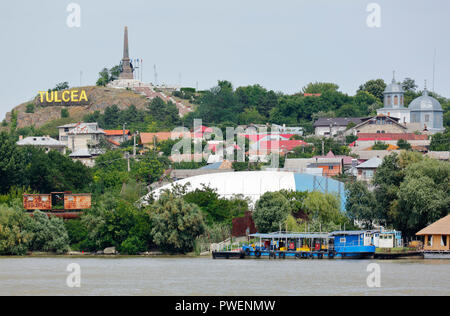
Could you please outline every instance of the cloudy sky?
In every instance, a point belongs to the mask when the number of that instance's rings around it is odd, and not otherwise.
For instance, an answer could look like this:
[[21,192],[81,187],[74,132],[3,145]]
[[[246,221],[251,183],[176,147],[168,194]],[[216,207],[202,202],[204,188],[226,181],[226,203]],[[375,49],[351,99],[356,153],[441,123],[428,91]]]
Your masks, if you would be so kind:
[[[200,89],[209,89],[219,80],[227,79],[237,86],[259,83],[269,89],[291,93],[298,91],[309,82],[324,81],[337,83],[342,91],[353,95],[361,83],[374,78],[392,79],[392,71],[396,69],[397,79],[414,78],[421,88],[427,78],[429,89],[433,84],[433,57],[436,49],[435,92],[450,98],[450,1],[446,0],[262,0],[166,0],[162,1],[144,0],[35,0],[0,1],[0,58],[1,62],[0,89],[0,118],[16,105],[32,98],[38,91],[52,88],[59,82],[68,81],[71,86],[80,86],[80,71],[82,85],[95,84],[100,69],[118,64],[122,56],[123,29],[126,24],[129,28],[130,56],[144,59],[143,79],[147,82],[153,81],[153,65],[157,65],[158,82],[195,87],[197,82]],[[69,28],[66,22],[68,16],[67,7],[73,1],[81,6],[81,27]],[[381,9],[381,27],[369,28],[367,6],[371,3],[377,3]]]

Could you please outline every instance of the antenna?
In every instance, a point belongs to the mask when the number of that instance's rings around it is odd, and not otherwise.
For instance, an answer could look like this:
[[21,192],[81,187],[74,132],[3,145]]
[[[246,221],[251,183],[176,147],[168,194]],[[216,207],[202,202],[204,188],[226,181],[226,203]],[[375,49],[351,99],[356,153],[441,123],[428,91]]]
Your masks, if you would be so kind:
[[433,78],[432,87],[432,91],[435,92],[435,71],[436,55],[436,47],[434,50],[433,65]]

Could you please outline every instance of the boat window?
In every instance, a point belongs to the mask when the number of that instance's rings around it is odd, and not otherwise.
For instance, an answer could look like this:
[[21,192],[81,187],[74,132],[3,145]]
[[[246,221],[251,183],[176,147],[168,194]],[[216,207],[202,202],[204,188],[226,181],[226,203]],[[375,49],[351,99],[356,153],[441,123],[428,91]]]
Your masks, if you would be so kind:
[[43,196],[42,199],[43,203],[44,202],[48,201],[48,197],[47,196]]
[[28,201],[33,201],[35,199],[32,197],[28,197]]
[[442,246],[446,247],[447,245],[447,236],[443,235],[441,237],[441,246]]
[[341,237],[343,238],[340,238],[340,243],[345,243],[346,242],[346,238],[345,237]]

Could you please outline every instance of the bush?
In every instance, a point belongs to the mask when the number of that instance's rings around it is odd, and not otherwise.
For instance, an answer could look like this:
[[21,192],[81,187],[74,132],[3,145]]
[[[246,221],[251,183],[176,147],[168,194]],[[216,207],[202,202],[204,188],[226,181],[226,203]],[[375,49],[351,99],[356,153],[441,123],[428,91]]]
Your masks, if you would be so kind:
[[62,108],[61,111],[61,118],[68,118],[70,116],[69,113],[68,109],[64,108]]
[[18,208],[12,208],[4,205],[0,205],[0,255],[24,255],[28,250],[33,237],[33,235],[29,230],[31,218]]
[[33,238],[31,242],[31,250],[35,251],[54,252],[59,254],[66,253],[69,249],[69,237],[63,221],[62,219],[55,217],[48,217],[46,214],[36,210],[33,214],[33,220],[31,221],[30,230],[33,234]]
[[26,111],[24,112],[29,113],[34,113],[35,111],[35,105],[32,103],[26,105]]

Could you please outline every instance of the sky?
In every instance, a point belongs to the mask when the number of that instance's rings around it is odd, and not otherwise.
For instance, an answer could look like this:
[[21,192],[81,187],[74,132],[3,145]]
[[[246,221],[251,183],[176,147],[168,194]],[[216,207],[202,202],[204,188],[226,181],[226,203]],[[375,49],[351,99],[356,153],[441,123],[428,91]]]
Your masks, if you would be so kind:
[[[446,0],[250,0],[159,0],[41,0],[34,0],[0,1],[0,119],[16,105],[33,98],[40,91],[52,88],[59,82],[69,81],[70,86],[94,85],[102,68],[117,65],[122,58],[124,25],[129,27],[130,58],[143,58],[143,82],[154,82],[153,65],[157,67],[158,83],[177,84],[208,89],[216,85],[218,80],[230,80],[235,87],[256,84],[271,90],[294,94],[310,82],[333,82],[339,85],[341,91],[353,95],[361,84],[371,79],[381,78],[388,82],[392,81],[392,71],[396,70],[396,79],[413,78],[422,90],[426,79],[430,90],[433,86],[433,60],[435,60],[434,91],[446,97],[450,97],[450,18],[450,1]],[[67,7],[72,2],[81,7],[80,27],[69,27]],[[367,19],[377,13],[366,9],[370,3],[376,3],[380,9],[380,27],[368,27]]]

